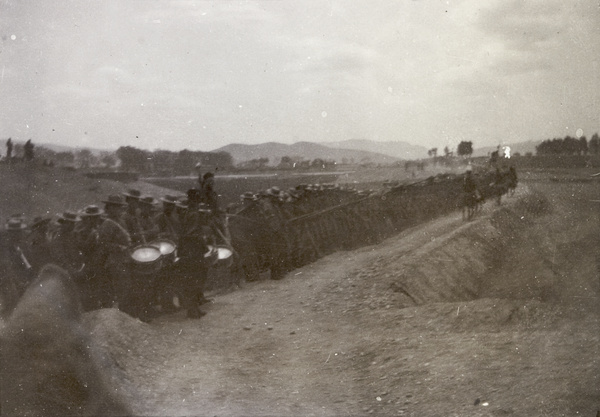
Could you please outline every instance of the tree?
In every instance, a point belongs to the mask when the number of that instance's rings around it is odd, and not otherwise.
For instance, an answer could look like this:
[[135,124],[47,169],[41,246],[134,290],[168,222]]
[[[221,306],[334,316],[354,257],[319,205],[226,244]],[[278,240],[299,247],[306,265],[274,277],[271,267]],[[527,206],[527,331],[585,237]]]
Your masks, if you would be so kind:
[[63,152],[59,152],[54,155],[54,159],[58,165],[70,165],[74,163],[75,159],[75,155],[71,152],[65,152],[67,151]]
[[444,149],[444,154],[446,158],[450,157],[452,153],[451,152],[448,146],[445,146]]
[[116,156],[120,159],[123,170],[129,171],[144,172],[148,161],[149,152],[130,146],[119,147],[116,152]]
[[472,143],[471,141],[461,141],[458,146],[457,149],[457,154],[460,156],[468,156],[472,155],[473,152]]
[[319,158],[315,158],[311,163],[311,167],[315,168],[319,168],[321,169],[325,168],[325,166],[326,162],[323,159]]
[[588,144],[587,140],[585,136],[583,136],[579,138],[579,147],[578,154],[588,155]]
[[589,153],[596,155],[600,153],[600,139],[598,135],[598,133],[594,133],[588,144]]
[[110,152],[104,151],[100,153],[99,161],[103,164],[104,164],[105,168],[110,168],[114,167],[117,163],[117,158],[114,152]]
[[289,169],[293,168],[295,164],[294,163],[293,159],[289,156],[282,156],[280,162],[278,166],[278,168],[283,169]]
[[92,164],[94,157],[92,153],[89,149],[82,149],[78,151],[77,151],[75,155],[75,159],[79,168],[89,168]]
[[169,175],[175,172],[175,169],[177,154],[173,152],[166,150],[159,150],[161,149],[153,151],[151,156],[152,172],[162,173],[166,175]]
[[563,142],[563,145],[564,153],[571,155],[578,153],[579,153],[579,143],[577,139],[569,136],[566,136]]

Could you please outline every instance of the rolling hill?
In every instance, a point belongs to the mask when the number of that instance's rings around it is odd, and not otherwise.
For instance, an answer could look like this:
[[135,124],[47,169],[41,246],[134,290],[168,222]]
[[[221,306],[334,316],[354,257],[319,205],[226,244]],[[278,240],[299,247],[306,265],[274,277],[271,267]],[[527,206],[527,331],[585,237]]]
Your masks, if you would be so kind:
[[396,157],[363,150],[334,148],[311,142],[298,142],[290,145],[274,142],[265,143],[256,145],[240,144],[230,144],[220,148],[213,150],[213,152],[227,152],[231,154],[235,163],[238,163],[264,157],[269,158],[269,165],[277,165],[283,156],[296,157],[300,157],[306,160],[312,160],[319,158],[326,160],[334,160],[339,163],[346,161],[363,162],[370,162],[378,164],[389,164],[399,160]]
[[348,149],[366,151],[379,153],[400,159],[409,160],[427,158],[427,154],[428,148],[420,145],[414,145],[406,142],[398,141],[393,141],[381,142],[363,139],[353,139],[344,141],[321,143],[324,145],[331,148],[340,149]]

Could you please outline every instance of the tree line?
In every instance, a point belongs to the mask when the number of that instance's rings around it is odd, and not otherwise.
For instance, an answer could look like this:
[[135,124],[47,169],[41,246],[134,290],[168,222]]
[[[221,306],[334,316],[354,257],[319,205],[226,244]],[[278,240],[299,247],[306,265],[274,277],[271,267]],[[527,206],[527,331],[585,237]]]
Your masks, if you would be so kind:
[[[473,153],[473,145],[472,141],[461,141],[457,147],[456,152],[458,156],[471,156]],[[437,159],[438,153],[438,148],[432,148],[428,150],[428,156],[433,158],[434,160]],[[453,156],[454,152],[446,145],[443,150],[445,158],[449,158]]]
[[577,155],[600,154],[600,140],[597,132],[595,133],[588,142],[587,138],[582,135],[579,139],[568,136],[562,138],[546,139],[536,147],[536,153],[539,155],[554,155],[558,154],[569,155]]
[[134,171],[141,173],[155,173],[163,175],[188,175],[193,169],[198,162],[204,167],[217,167],[221,169],[227,169],[233,167],[233,157],[227,152],[212,152],[192,151],[185,149],[178,152],[174,152],[166,150],[147,151],[130,146],[122,146],[116,150],[116,157],[121,161],[121,170]]

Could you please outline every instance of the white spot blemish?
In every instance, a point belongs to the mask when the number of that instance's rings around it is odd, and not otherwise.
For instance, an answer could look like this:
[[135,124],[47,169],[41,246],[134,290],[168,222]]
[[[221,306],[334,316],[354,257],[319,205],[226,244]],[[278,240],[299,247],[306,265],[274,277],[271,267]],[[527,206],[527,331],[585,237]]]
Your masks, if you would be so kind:
[[12,39],[10,40],[14,40],[13,41],[17,39],[16,35],[12,34],[10,38]]
[[323,111],[322,114],[321,114],[323,118],[327,117],[327,112],[325,111]]

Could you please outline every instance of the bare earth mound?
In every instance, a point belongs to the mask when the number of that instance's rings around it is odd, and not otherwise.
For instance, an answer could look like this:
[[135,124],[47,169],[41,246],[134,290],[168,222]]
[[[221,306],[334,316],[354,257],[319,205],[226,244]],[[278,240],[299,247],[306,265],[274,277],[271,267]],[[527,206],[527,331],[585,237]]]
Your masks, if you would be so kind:
[[124,374],[114,384],[138,387],[130,393],[136,413],[150,415],[295,415],[299,416],[382,415],[444,416],[460,415],[519,416],[595,415],[600,407],[600,281],[598,273],[598,210],[590,200],[597,199],[597,186],[592,183],[531,182],[499,207],[487,204],[483,214],[469,224],[461,221],[459,212],[416,227],[376,246],[338,253],[290,273],[284,280],[245,284],[241,290],[218,296],[207,308],[209,314],[200,320],[186,320],[181,313],[159,318],[148,326],[119,313],[92,312],[87,321]]

